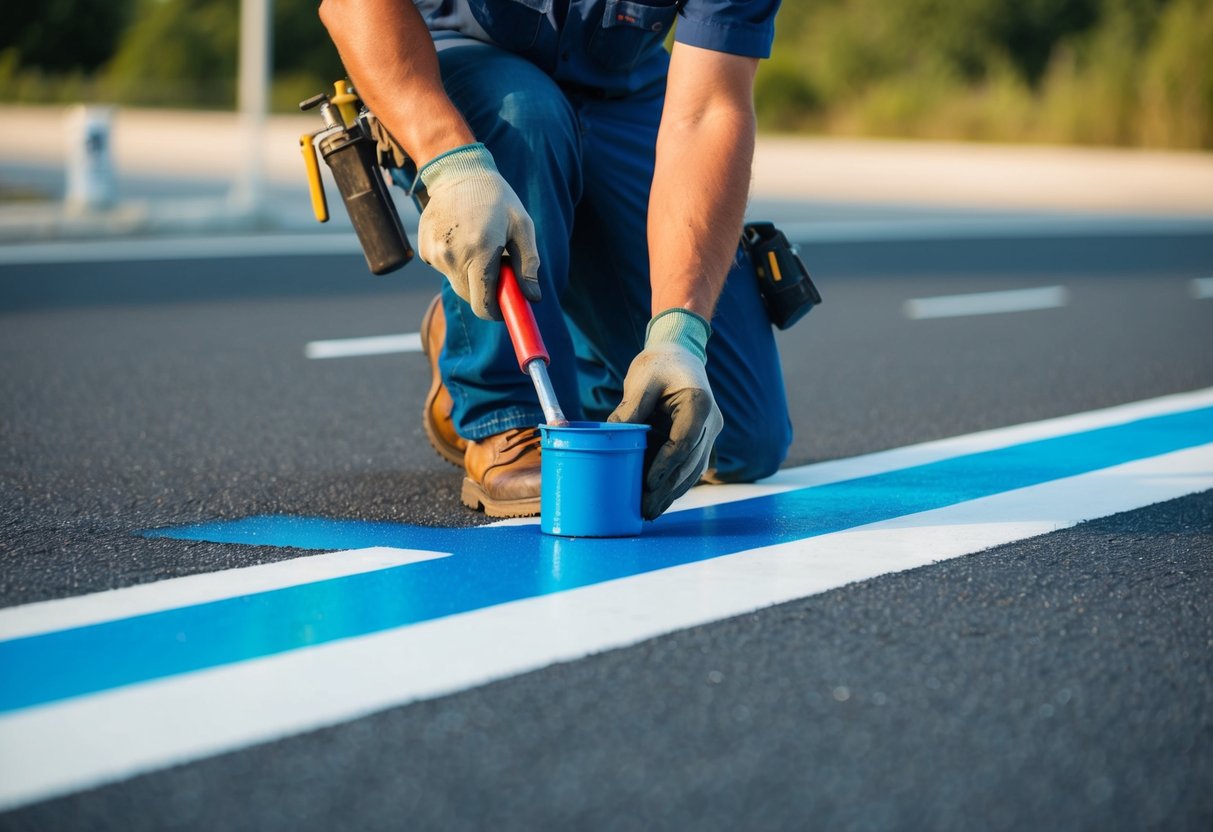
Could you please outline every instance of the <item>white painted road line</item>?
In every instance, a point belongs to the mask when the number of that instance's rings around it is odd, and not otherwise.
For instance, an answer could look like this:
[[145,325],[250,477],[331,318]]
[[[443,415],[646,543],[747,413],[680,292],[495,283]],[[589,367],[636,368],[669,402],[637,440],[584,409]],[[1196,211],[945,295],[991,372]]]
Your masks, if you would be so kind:
[[905,315],[912,320],[997,314],[1039,310],[1063,307],[1068,302],[1069,292],[1065,286],[1051,286],[1026,289],[942,296],[906,300],[903,308]]
[[0,609],[0,640],[8,640],[210,602],[447,557],[447,553],[379,547],[320,554],[283,561],[177,578],[115,590]]
[[[443,557],[443,553],[381,547],[311,555],[262,565],[187,576],[114,590],[0,609],[0,640],[6,640],[250,594]],[[671,513],[805,488],[822,486],[938,462],[953,457],[984,452],[1176,412],[1213,405],[1213,388],[954,437],[849,458],[784,469],[760,483],[693,488],[670,508]],[[494,526],[535,525],[539,518],[520,518],[497,521]]]
[[8,808],[353,719],[410,702],[450,694],[499,679],[822,592],[865,579],[934,563],[1073,525],[1086,520],[1213,488],[1213,445],[1204,445],[1099,471],[835,533],[488,608],[420,624],[23,710],[0,719],[0,792],[0,808]]
[[403,353],[413,353],[423,351],[419,332],[401,334],[315,341],[308,343],[305,348],[305,356],[310,359],[325,359]]
[[[1213,487],[1213,445],[1205,444],[888,520],[552,594],[543,595],[321,645],[22,709],[0,717],[0,808],[5,809],[351,719],[413,701],[452,693],[499,679],[825,591],[856,581],[936,562]],[[1213,404],[1212,389],[863,457],[851,474],[987,448],[996,448]],[[46,632],[45,627],[74,626],[122,612],[118,599],[141,597],[144,612],[161,608],[149,602],[158,587],[172,587],[179,603],[253,591],[238,580],[205,590],[208,575],[10,610],[15,619],[40,607],[40,620],[23,632]],[[846,476],[847,460],[785,472],[783,485]],[[232,575],[259,574],[262,586],[278,585],[266,576],[326,557],[334,564],[359,553],[347,552],[233,571]],[[379,551],[380,557],[415,557]]]
[[[382,547],[376,547],[312,555],[255,566],[187,576],[114,590],[0,609],[0,641],[203,603],[443,557],[447,553]],[[784,469],[760,483],[695,487],[670,508],[671,513],[805,488],[823,486],[929,464],[955,457],[985,452],[1182,411],[1213,406],[1213,388],[1209,388],[1035,422],[978,432],[849,458]],[[539,518],[517,518],[498,521],[493,526],[535,525]]]
[[1213,277],[1207,277],[1203,278],[1196,278],[1191,281],[1191,293],[1195,299],[1209,299],[1213,298]]

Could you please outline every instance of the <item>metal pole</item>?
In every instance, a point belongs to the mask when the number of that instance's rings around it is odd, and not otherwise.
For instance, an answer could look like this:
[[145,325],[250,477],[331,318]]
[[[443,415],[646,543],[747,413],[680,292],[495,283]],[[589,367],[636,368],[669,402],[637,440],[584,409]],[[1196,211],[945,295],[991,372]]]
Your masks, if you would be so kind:
[[268,90],[270,78],[270,60],[272,53],[272,0],[241,0],[238,94],[238,105],[243,138],[243,168],[238,173],[230,197],[236,208],[255,213],[262,205],[264,184],[263,136],[268,108]]

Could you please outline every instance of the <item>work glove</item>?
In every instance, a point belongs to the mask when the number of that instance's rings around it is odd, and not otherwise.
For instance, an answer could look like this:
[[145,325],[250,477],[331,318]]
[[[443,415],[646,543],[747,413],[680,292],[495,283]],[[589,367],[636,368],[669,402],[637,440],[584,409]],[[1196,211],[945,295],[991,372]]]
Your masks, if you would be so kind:
[[499,321],[503,317],[496,299],[502,253],[508,251],[515,268],[523,295],[531,302],[539,302],[541,295],[537,276],[539,265],[534,225],[515,192],[499,173],[490,154],[483,144],[477,143],[460,147],[438,156],[423,167],[419,175],[428,197],[418,225],[419,251],[423,260],[445,275],[457,295],[469,303],[476,316]]
[[672,502],[697,483],[708,466],[713,443],[723,427],[723,419],[712,394],[705,370],[707,341],[711,331],[707,321],[690,311],[676,308],[664,311],[651,320],[646,331],[645,349],[632,361],[625,379],[623,400],[607,420],[611,422],[648,423],[651,427],[641,509],[644,518],[652,520],[661,515]]

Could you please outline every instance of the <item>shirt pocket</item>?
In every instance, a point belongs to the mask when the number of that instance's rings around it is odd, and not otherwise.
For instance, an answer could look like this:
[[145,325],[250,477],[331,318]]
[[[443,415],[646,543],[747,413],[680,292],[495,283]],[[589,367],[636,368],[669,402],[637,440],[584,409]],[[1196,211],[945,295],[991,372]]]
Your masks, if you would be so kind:
[[534,44],[541,24],[552,9],[553,0],[467,0],[473,16],[495,43],[509,50],[520,51],[527,49]]
[[601,26],[593,32],[589,46],[589,53],[593,59],[606,68],[619,71],[630,71],[646,51],[659,45],[664,39],[675,19],[677,12],[676,0],[661,4],[648,5],[630,0],[607,0]]

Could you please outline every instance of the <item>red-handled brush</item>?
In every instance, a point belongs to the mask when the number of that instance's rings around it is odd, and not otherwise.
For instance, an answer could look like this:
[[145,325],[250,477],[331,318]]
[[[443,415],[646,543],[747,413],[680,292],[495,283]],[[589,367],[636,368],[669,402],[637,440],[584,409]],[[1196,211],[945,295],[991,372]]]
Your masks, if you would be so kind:
[[564,426],[569,424],[559,405],[547,371],[547,365],[550,361],[529,302],[522,293],[511,264],[502,259],[497,299],[521,369],[532,378],[547,425]]

